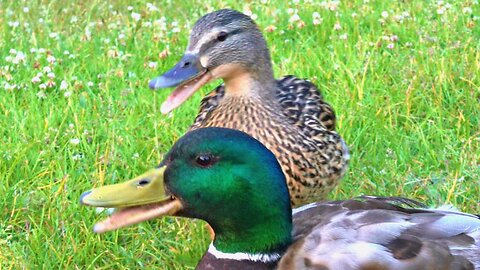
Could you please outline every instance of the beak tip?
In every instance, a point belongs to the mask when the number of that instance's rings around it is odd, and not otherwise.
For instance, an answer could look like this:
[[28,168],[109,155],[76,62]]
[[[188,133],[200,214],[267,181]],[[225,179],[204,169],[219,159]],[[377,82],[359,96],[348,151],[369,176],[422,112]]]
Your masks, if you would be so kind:
[[80,197],[80,204],[84,205],[88,205],[89,204],[85,202],[85,198],[89,195],[90,195],[92,191],[90,190],[91,191],[84,192]]
[[156,79],[152,79],[149,83],[149,88],[153,90],[155,90],[159,88],[158,85],[158,78],[154,78]]

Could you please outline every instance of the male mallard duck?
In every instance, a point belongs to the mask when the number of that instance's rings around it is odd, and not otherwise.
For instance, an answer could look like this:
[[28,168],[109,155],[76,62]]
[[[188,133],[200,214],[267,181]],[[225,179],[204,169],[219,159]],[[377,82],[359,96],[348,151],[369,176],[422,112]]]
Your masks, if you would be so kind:
[[468,214],[438,210],[413,209],[404,205],[416,202],[399,198],[377,198],[369,197],[342,201],[316,202],[293,210],[293,217],[284,175],[274,155],[258,141],[243,132],[221,128],[203,128],[188,133],[176,143],[158,167],[128,182],[99,188],[82,194],[81,203],[93,206],[122,208],[107,219],[96,224],[94,230],[98,233],[116,229],[160,216],[167,215],[203,219],[216,231],[214,240],[198,265],[196,269],[289,269],[373,270],[432,269],[450,270],[457,269],[480,269],[480,218]]
[[193,28],[185,55],[172,69],[150,82],[150,87],[154,89],[177,86],[175,90],[162,105],[161,112],[167,113],[174,109],[205,84],[213,79],[223,79],[224,85],[219,86],[202,100],[200,111],[190,130],[202,127],[224,127],[244,131],[260,141],[276,155],[285,173],[293,205],[299,205],[325,198],[345,173],[349,157],[346,145],[335,129],[335,115],[331,106],[325,102],[314,84],[306,80],[299,79],[293,76],[287,76],[278,80],[274,79],[270,56],[264,37],[251,18],[237,11],[224,9],[206,15],[199,19]]

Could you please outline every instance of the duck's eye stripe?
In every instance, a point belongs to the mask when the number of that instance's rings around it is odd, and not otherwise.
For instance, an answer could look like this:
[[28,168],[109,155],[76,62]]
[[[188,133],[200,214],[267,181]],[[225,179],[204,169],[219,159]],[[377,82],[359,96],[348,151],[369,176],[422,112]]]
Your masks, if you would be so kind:
[[[219,43],[218,36],[217,34],[217,36],[201,45],[199,51],[201,52],[213,46],[218,43]],[[237,29],[230,32],[221,31],[220,33],[224,32],[227,34],[228,38],[232,37],[232,36],[240,33],[244,30]]]

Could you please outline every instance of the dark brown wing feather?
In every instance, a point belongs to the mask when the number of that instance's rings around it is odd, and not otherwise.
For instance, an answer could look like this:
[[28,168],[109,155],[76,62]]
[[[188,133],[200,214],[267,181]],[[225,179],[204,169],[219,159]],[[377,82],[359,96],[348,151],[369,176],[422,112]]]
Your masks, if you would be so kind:
[[422,269],[455,270],[460,269],[469,270],[480,269],[480,219],[476,216],[463,213],[438,210],[408,208],[410,204],[417,205],[415,201],[398,198],[383,198],[365,197],[346,201],[324,202],[304,207],[304,211],[297,211],[294,215],[294,228],[293,235],[296,241],[283,257],[279,265],[279,269],[335,269],[350,270],[373,269],[391,270]]
[[310,134],[319,128],[318,125],[322,126],[327,129],[332,131],[335,130],[335,122],[336,118],[333,108],[323,100],[321,93],[314,84],[306,80],[298,78],[292,75],[287,75],[277,81],[278,87],[277,97],[283,109],[285,114],[291,123],[297,126],[307,134]]

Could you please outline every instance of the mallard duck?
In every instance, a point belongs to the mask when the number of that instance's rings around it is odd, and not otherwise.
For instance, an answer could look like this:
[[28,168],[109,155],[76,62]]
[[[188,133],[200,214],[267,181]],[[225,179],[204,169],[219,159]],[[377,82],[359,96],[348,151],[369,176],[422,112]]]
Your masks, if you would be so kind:
[[158,167],[128,182],[98,188],[82,194],[81,203],[92,206],[121,208],[105,220],[96,224],[93,229],[99,233],[116,229],[165,215],[203,219],[215,230],[215,237],[196,269],[286,269],[290,270],[299,269],[360,270],[373,269],[391,270],[416,269],[439,269],[443,270],[464,269],[480,269],[480,219],[476,216],[458,212],[411,208],[418,203],[407,199],[366,197],[348,200],[315,202],[293,210],[293,216],[284,174],[274,155],[258,141],[242,131],[220,128],[203,128],[189,132],[176,143]]
[[278,80],[274,79],[270,56],[264,37],[251,18],[235,10],[224,9],[207,14],[199,19],[193,28],[185,55],[172,69],[151,81],[149,85],[152,89],[176,87],[174,91],[161,106],[162,113],[168,113],[182,103],[205,84],[215,79],[221,79],[225,82],[218,87],[202,100],[199,112],[190,130],[202,127],[224,127],[244,131],[260,141],[276,155],[285,173],[293,205],[300,205],[323,198],[335,187],[345,172],[349,157],[347,148],[343,140],[335,130],[335,114],[331,106],[325,102],[315,85],[308,81],[292,76],[287,76]]

